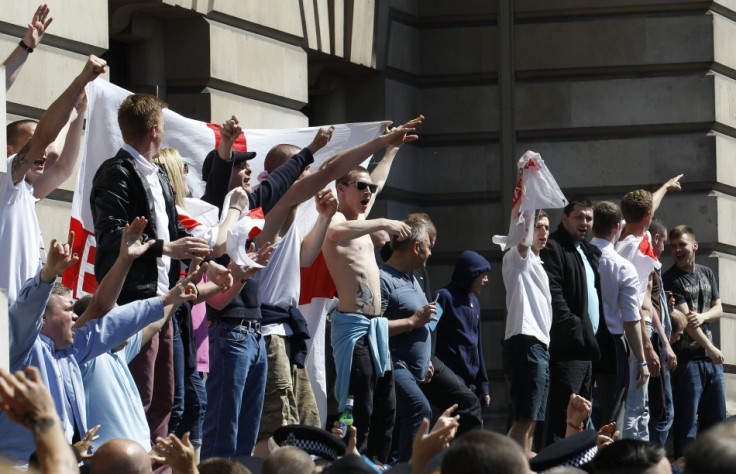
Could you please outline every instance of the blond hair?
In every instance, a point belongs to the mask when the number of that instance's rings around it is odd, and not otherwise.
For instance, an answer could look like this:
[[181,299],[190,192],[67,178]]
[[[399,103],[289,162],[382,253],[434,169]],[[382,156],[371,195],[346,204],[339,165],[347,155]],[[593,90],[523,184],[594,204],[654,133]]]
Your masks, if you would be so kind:
[[185,208],[184,201],[184,179],[182,171],[183,166],[183,162],[177,149],[171,148],[163,148],[159,155],[154,161],[163,167],[167,174],[173,190],[176,204],[182,208]]

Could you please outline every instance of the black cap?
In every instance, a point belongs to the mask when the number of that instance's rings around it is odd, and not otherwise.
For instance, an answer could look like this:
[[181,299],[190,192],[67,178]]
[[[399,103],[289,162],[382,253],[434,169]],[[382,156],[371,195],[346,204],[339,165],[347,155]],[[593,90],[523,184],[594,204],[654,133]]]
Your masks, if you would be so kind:
[[293,446],[305,451],[309,454],[333,461],[339,457],[345,454],[346,446],[344,442],[328,431],[308,425],[286,425],[278,428],[274,433],[274,440],[280,446]]
[[533,458],[529,460],[530,467],[533,471],[538,472],[550,469],[557,466],[562,466],[579,467],[591,461],[597,452],[597,432],[594,430],[585,430],[570,437],[563,439],[548,446],[541,451]]
[[[232,151],[233,161],[233,165],[236,166],[245,161],[247,161],[256,157],[256,152],[246,152]],[[201,171],[203,181],[207,181],[212,165],[213,156],[217,153],[215,152],[208,154],[203,163]]]

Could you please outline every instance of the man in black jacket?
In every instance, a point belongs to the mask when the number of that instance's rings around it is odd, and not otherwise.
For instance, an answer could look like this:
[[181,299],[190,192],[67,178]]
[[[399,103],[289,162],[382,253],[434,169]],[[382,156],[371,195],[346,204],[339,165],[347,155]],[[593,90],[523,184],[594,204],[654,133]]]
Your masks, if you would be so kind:
[[539,254],[549,278],[553,317],[550,335],[550,381],[548,417],[545,424],[547,444],[564,437],[567,426],[566,409],[571,393],[578,394],[587,399],[591,400],[592,374],[592,361],[597,361],[601,355],[596,337],[599,327],[605,332],[605,323],[602,318],[598,264],[601,253],[596,247],[584,240],[593,223],[593,211],[591,202],[586,198],[572,199],[564,209],[561,223],[555,232],[551,233],[546,247]]
[[[206,241],[191,237],[179,223],[172,189],[165,174],[152,160],[159,155],[164,132],[163,108],[167,105],[155,97],[143,94],[133,94],[124,100],[118,111],[118,120],[124,142],[116,156],[105,161],[95,174],[90,199],[97,244],[95,259],[95,275],[99,282],[107,274],[118,255],[121,237],[126,225],[139,215],[149,220],[142,237],[143,242],[153,239],[157,241],[145,254],[135,261],[125,280],[117,303],[121,304],[165,293],[177,281],[180,269],[177,260],[207,255],[210,251]],[[129,366],[140,392],[153,440],[158,436],[165,437],[173,398],[172,334],[170,320],[156,337],[144,346]]]

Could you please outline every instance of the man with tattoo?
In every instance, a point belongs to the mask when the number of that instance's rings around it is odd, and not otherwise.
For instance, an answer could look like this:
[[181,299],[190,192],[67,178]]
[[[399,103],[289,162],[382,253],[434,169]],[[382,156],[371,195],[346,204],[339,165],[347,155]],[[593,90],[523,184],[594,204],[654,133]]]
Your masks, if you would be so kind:
[[[25,282],[16,300],[9,308],[10,349],[9,360],[10,370],[14,372],[30,366],[38,367],[42,382],[48,387],[57,409],[67,442],[81,440],[87,430],[86,407],[83,384],[79,366],[123,342],[151,323],[161,320],[170,309],[163,307],[195,299],[194,288],[188,287],[191,276],[162,296],[133,302],[113,309],[100,321],[94,321],[77,330],[71,330],[76,317],[72,311],[73,303],[65,286],[54,283],[59,274],[77,262],[79,257],[71,252],[74,233],[70,232],[68,242],[62,244],[53,240],[46,264],[34,277]],[[33,448],[33,433],[27,428],[14,424],[5,412],[0,412],[0,455],[19,463],[27,463]],[[103,290],[104,280],[97,292]]]
[[[395,399],[388,343],[388,320],[380,316],[381,306],[379,271],[374,255],[371,233],[384,230],[402,240],[410,237],[411,231],[408,225],[401,221],[382,218],[366,220],[365,214],[370,205],[377,187],[366,169],[358,166],[336,181],[339,205],[337,212],[331,221],[323,247],[324,256],[339,297],[338,309],[332,317],[332,343],[337,372],[335,393],[341,411],[349,395],[354,395],[354,425],[358,428],[357,441],[358,450],[384,463],[389,455],[395,412]],[[418,136],[410,134],[419,123],[409,122],[402,127],[404,131],[378,137],[388,146],[416,140]]]
[[[43,258],[39,224],[35,211],[35,200],[44,198],[72,174],[78,154],[86,105],[84,86],[105,71],[106,61],[91,55],[80,73],[42,116],[38,124],[26,121],[10,124],[8,128],[8,152],[13,154],[8,160],[9,173],[0,174],[0,260],[6,264],[6,271],[0,273],[0,288],[7,288],[9,303],[14,301],[23,283],[36,273]],[[47,162],[52,156],[50,147],[72,116],[65,145],[55,164],[44,172]]]

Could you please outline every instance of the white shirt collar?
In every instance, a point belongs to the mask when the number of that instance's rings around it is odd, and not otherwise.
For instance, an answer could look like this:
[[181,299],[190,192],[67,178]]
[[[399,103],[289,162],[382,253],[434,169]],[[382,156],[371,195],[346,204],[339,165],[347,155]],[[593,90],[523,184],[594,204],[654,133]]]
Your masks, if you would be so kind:
[[145,158],[134,148],[127,143],[123,143],[122,149],[129,153],[134,159],[137,166],[145,175],[149,175],[158,171],[156,165],[150,162]]

